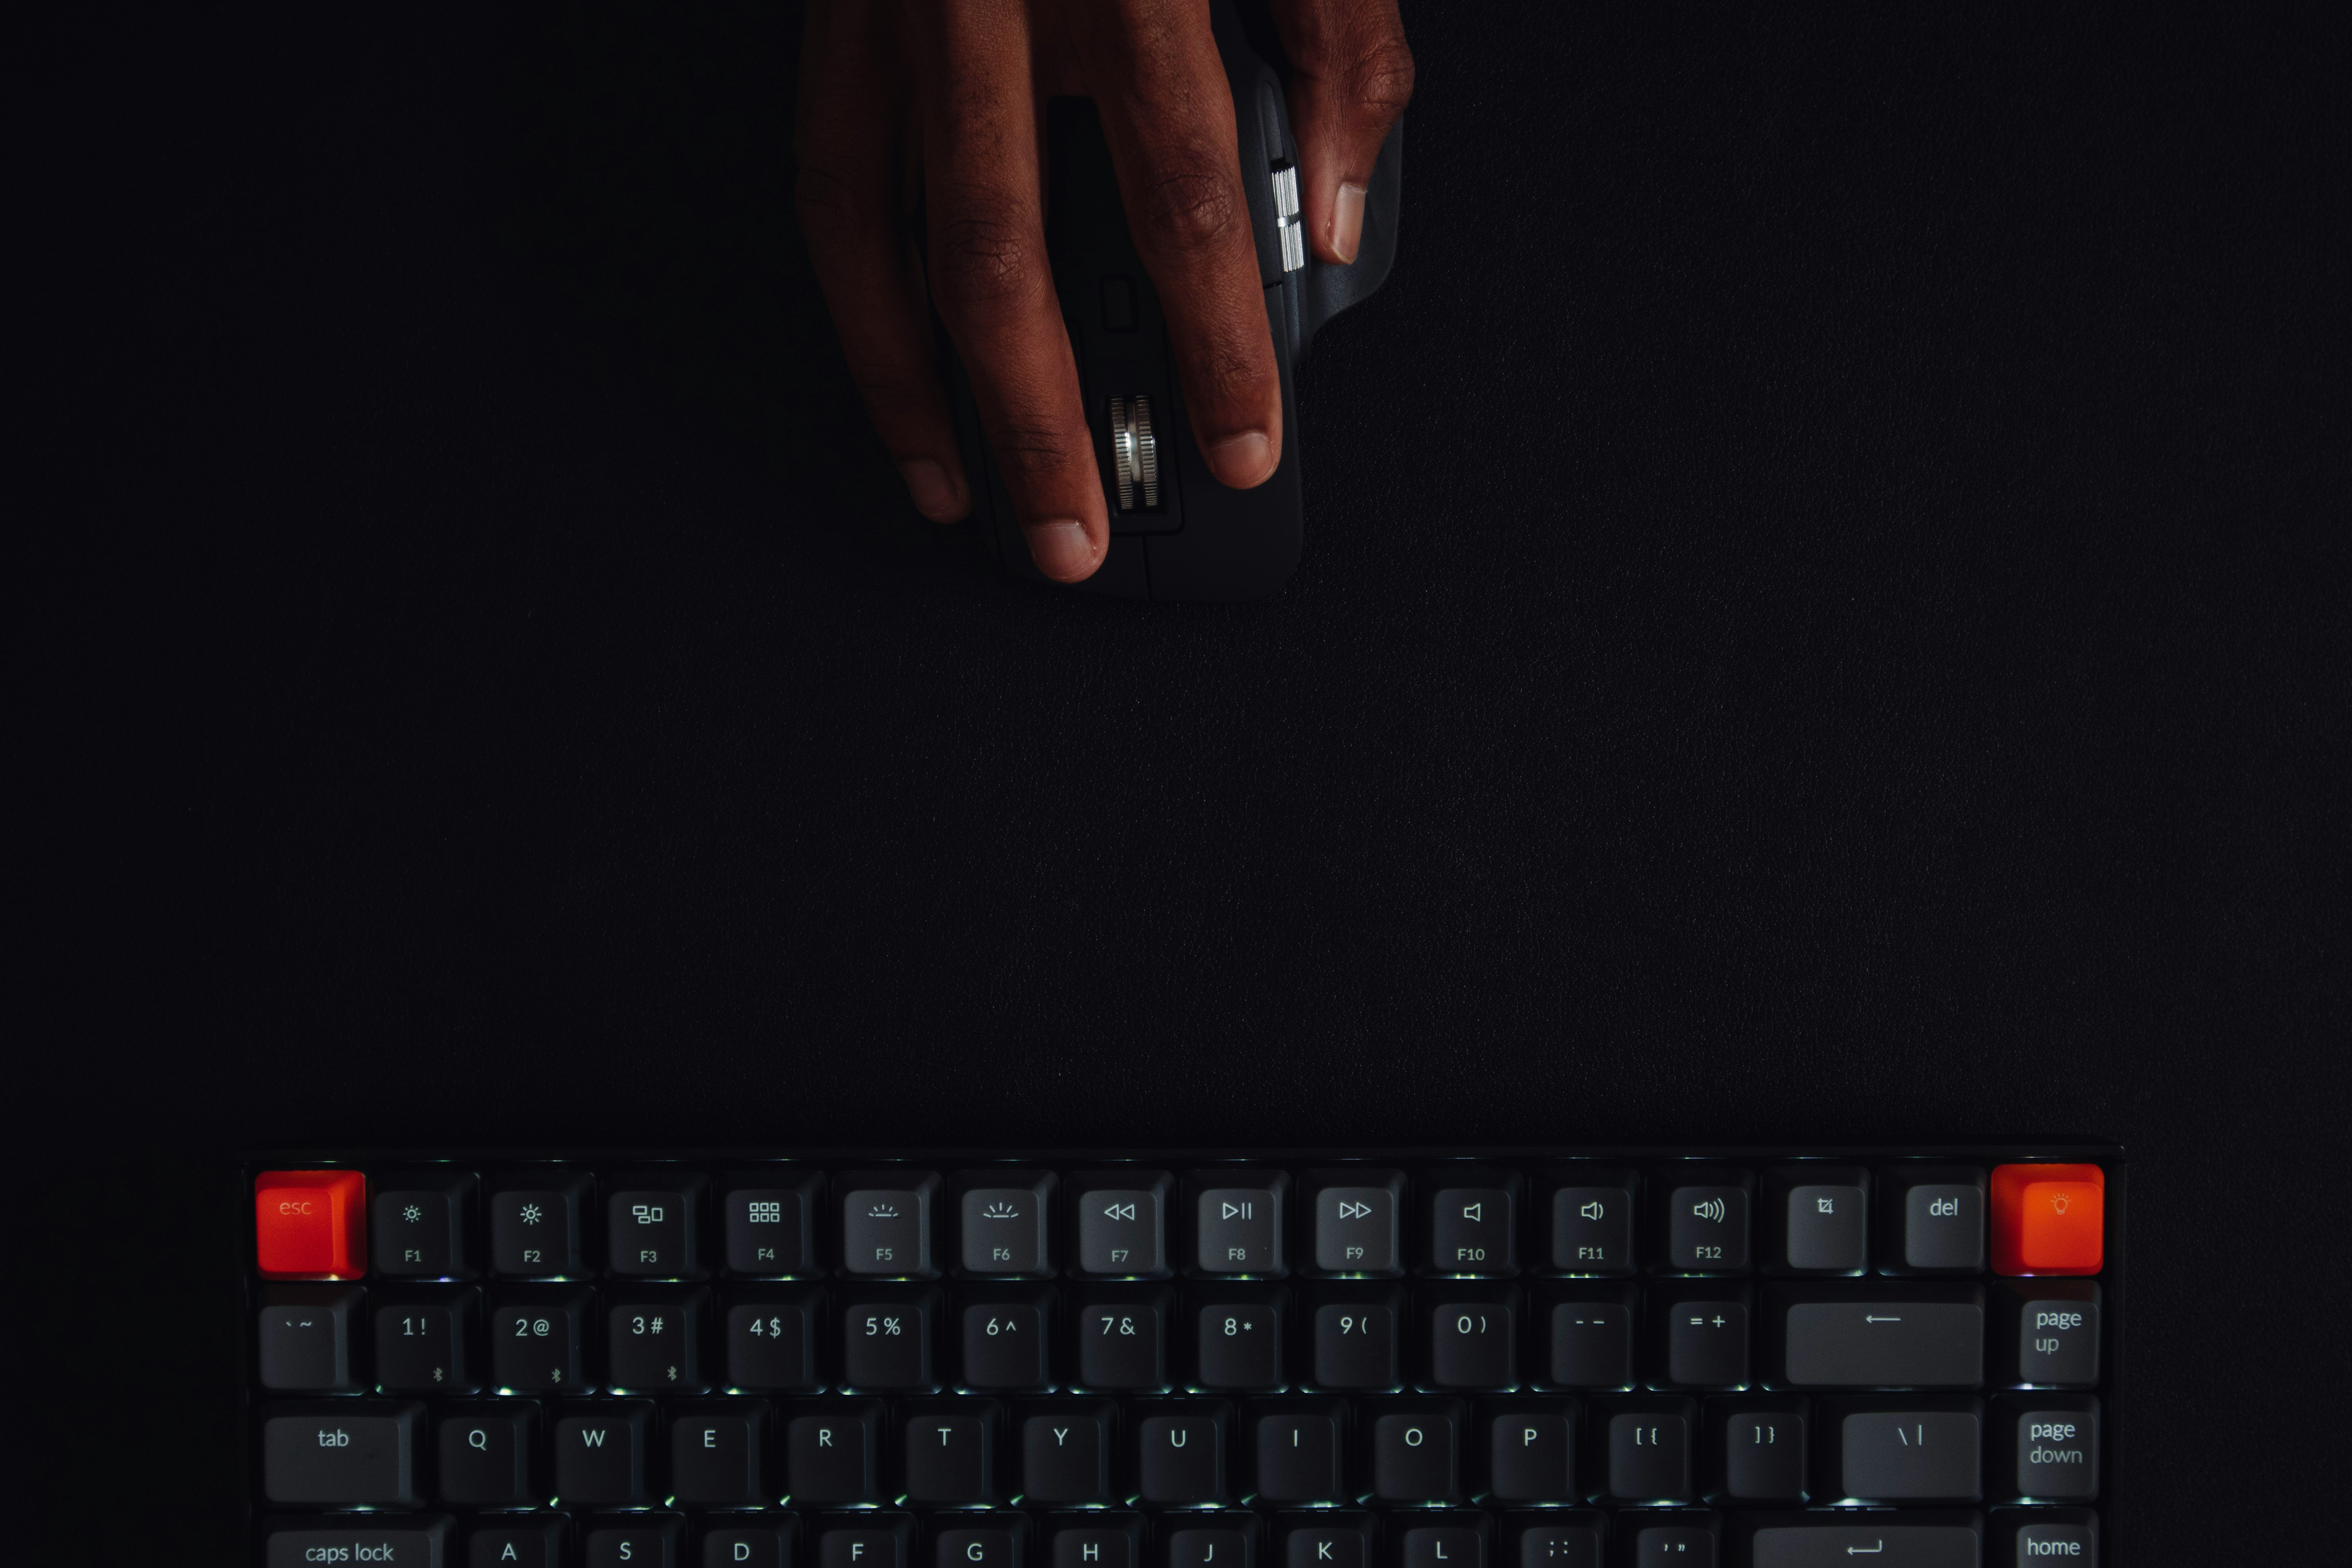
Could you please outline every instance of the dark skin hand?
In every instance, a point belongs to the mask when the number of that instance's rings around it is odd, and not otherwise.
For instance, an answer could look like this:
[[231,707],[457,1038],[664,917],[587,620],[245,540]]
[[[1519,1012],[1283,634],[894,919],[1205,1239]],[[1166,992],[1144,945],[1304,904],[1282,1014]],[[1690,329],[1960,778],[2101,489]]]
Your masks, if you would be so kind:
[[[1036,565],[1056,581],[1082,581],[1103,563],[1109,538],[1106,502],[1045,246],[1041,152],[1045,100],[1063,95],[1094,99],[1116,164],[1131,235],[1163,303],[1183,395],[1201,448],[1222,483],[1250,489],[1275,472],[1283,439],[1279,386],[1237,153],[1234,108],[1204,0],[808,0],[795,140],[798,214],[856,383],[919,510],[942,523],[966,516],[971,500],[931,342],[932,300],[971,374],[981,417]],[[1272,10],[1294,72],[1288,103],[1301,154],[1301,214],[1315,256],[1328,263],[1353,262],[1374,157],[1412,89],[1413,68],[1393,0],[1274,0]]]

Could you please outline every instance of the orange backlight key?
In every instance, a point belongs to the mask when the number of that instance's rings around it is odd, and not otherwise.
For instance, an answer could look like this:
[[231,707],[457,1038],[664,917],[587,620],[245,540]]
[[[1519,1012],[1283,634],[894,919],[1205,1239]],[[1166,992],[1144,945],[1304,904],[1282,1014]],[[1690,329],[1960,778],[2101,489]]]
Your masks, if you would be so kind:
[[2019,1163],[1995,1166],[1990,1180],[1993,1269],[1998,1274],[2011,1277],[2089,1275],[2100,1272],[2104,1259],[2104,1170],[2094,1164]]
[[265,1172],[254,1183],[257,1270],[266,1279],[357,1279],[366,1272],[366,1177],[352,1170]]

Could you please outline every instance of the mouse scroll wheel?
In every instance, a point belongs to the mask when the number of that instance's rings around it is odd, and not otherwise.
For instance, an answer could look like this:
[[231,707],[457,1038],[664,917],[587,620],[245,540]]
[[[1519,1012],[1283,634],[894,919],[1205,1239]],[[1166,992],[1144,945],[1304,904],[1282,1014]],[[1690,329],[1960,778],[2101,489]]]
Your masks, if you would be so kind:
[[1301,269],[1307,263],[1297,183],[1297,170],[1295,165],[1284,164],[1274,169],[1271,176],[1274,199],[1277,216],[1283,270],[1286,273]]
[[1137,510],[1139,489],[1141,508],[1156,510],[1160,504],[1156,442],[1148,399],[1140,395],[1131,399],[1110,399],[1110,427],[1114,451],[1116,487],[1120,511]]

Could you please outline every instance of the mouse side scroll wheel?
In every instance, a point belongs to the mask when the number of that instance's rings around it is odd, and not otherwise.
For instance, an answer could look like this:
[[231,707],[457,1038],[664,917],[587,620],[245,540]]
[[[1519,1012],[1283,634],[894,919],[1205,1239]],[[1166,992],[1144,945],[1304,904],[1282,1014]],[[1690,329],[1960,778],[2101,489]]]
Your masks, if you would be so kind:
[[1119,510],[1138,510],[1138,491],[1142,508],[1155,510],[1159,505],[1156,441],[1148,398],[1140,395],[1131,399],[1113,398],[1110,403],[1110,426],[1115,462],[1115,478]]
[[1296,165],[1286,163],[1274,169],[1271,179],[1278,226],[1283,270],[1286,273],[1301,269],[1307,263]]

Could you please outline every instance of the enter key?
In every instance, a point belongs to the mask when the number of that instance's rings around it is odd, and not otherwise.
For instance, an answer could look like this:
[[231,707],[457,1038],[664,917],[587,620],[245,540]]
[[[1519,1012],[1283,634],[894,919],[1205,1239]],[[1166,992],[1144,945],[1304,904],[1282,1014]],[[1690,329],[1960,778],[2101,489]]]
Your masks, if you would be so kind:
[[1779,1351],[1767,1373],[1768,1386],[1793,1389],[1977,1389],[1984,1381],[1986,1312],[1983,1288],[1975,1284],[1909,1286],[1858,1281],[1773,1287],[1767,1296],[1768,1345]]

